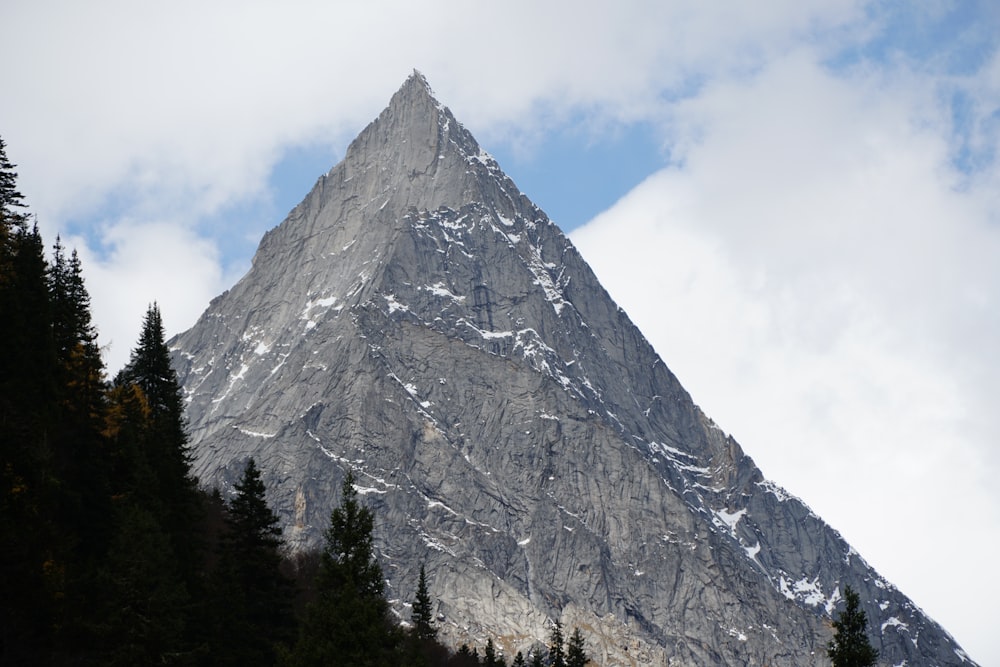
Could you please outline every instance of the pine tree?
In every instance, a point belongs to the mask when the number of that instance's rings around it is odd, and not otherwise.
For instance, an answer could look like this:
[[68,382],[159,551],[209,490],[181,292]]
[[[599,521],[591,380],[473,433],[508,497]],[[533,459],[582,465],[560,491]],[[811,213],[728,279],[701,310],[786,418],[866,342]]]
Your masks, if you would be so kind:
[[581,632],[579,628],[575,628],[569,640],[566,655],[566,667],[583,667],[590,661],[585,652],[585,643]]
[[110,548],[102,579],[104,593],[99,610],[103,616],[99,630],[102,640],[97,663],[109,665],[176,664],[190,654],[185,637],[190,596],[178,571],[169,538],[152,513],[136,504],[119,508],[119,530]]
[[433,625],[433,616],[431,600],[428,592],[424,565],[421,565],[419,576],[416,598],[412,606],[411,619],[414,628],[413,632],[420,640],[434,640],[437,636],[437,629]]
[[59,481],[59,516],[61,530],[74,537],[74,550],[78,558],[100,558],[111,534],[110,515],[109,462],[103,436],[106,408],[104,369],[90,312],[90,297],[85,287],[79,258],[75,251],[67,259],[57,238],[49,271],[49,288],[52,317],[52,334],[56,357],[55,378],[56,412],[50,438],[56,476]]
[[372,511],[358,503],[353,474],[348,473],[343,481],[341,503],[331,514],[331,524],[325,535],[325,545],[316,582],[316,597],[307,608],[305,618],[300,626],[299,639],[285,662],[294,665],[318,665],[338,664],[362,667],[398,664],[400,636],[388,616],[388,604],[383,595],[384,582],[381,568],[375,560],[373,542],[374,515]]
[[194,532],[198,519],[200,500],[196,481],[191,472],[182,395],[175,371],[171,365],[159,307],[154,302],[147,311],[138,344],[131,353],[130,360],[114,380],[117,387],[130,387],[141,394],[144,418],[131,452],[134,458],[125,472],[141,476],[128,485],[126,492],[153,512],[170,537],[175,554],[180,560],[181,571],[191,584],[197,577],[196,569],[200,558],[201,545]]
[[511,667],[527,667],[527,663],[526,663],[522,652],[518,651],[516,654]]
[[543,667],[543,660],[540,652],[535,651],[533,655],[531,663],[531,667]]
[[556,620],[550,635],[549,654],[549,665],[552,667],[566,667],[563,629],[560,621]]
[[487,638],[487,642],[484,651],[484,655],[482,664],[486,667],[505,667],[506,663],[502,656],[498,655],[494,644],[492,638]]
[[860,609],[860,597],[850,586],[846,586],[844,592],[845,608],[833,623],[836,632],[834,637],[828,644],[828,657],[832,660],[834,667],[871,667],[875,665],[878,657],[878,651],[872,647],[867,636],[867,617],[864,611]]
[[254,459],[249,458],[241,480],[235,485],[236,495],[229,504],[225,519],[227,530],[223,537],[218,569],[217,606],[216,616],[219,630],[214,639],[215,665],[260,665],[275,664],[278,645],[289,640],[293,621],[291,614],[294,592],[290,583],[280,571],[282,542],[278,516],[268,506],[265,499],[265,487]]
[[0,474],[0,630],[0,664],[33,664],[47,661],[57,604],[64,593],[66,559],[69,549],[52,519],[58,485],[53,473],[49,433],[53,421],[55,356],[51,332],[51,315],[43,245],[37,227],[29,229],[23,197],[17,189],[15,167],[7,160],[5,143],[0,138],[0,350]]

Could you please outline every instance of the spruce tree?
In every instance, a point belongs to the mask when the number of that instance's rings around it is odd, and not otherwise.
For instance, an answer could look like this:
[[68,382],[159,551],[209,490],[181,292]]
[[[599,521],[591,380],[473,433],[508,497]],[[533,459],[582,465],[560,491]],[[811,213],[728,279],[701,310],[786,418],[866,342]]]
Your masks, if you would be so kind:
[[90,312],[90,298],[85,286],[79,259],[75,250],[68,259],[57,237],[49,273],[49,287],[52,317],[52,333],[56,357],[55,377],[56,413],[50,437],[56,475],[60,482],[59,509],[61,530],[74,536],[74,550],[80,559],[100,558],[110,536],[110,517],[109,461],[103,435],[106,409],[106,389],[103,364]]
[[498,655],[494,644],[492,638],[487,638],[487,642],[484,651],[484,655],[482,663],[485,667],[505,667],[506,663],[502,656]]
[[381,568],[375,558],[373,542],[374,515],[372,511],[359,503],[352,473],[347,473],[342,484],[341,503],[331,514],[331,524],[325,535],[325,544],[316,581],[315,599],[309,604],[294,648],[285,661],[289,664],[314,666],[336,664],[364,667],[394,666],[399,660],[400,637],[388,614],[388,604],[383,595],[384,582]]
[[33,664],[47,661],[57,605],[65,593],[66,558],[70,550],[53,520],[58,484],[53,472],[49,433],[54,419],[54,380],[55,355],[51,332],[51,315],[43,245],[37,227],[29,229],[23,197],[17,189],[17,176],[6,155],[6,146],[0,138],[0,350],[0,475],[0,631],[0,664]]
[[120,371],[115,380],[117,387],[130,387],[138,391],[144,406],[144,417],[138,443],[134,443],[133,455],[137,458],[133,472],[145,477],[135,481],[127,491],[155,514],[170,537],[175,554],[181,561],[181,569],[190,584],[197,576],[196,570],[200,555],[201,545],[194,532],[198,518],[200,502],[196,481],[191,472],[182,395],[175,371],[171,365],[161,315],[155,302],[147,310],[138,344],[132,351],[128,364]]
[[527,663],[526,663],[522,652],[518,651],[516,654],[514,659],[512,663],[512,667],[527,667]]
[[291,614],[294,594],[291,584],[280,571],[282,542],[278,516],[268,506],[265,499],[265,487],[254,459],[250,457],[239,482],[235,485],[236,495],[229,504],[225,515],[226,531],[223,536],[218,570],[217,605],[218,632],[214,640],[215,665],[266,665],[275,663],[278,646],[289,639],[293,621]]
[[544,663],[540,652],[536,650],[532,656],[531,667],[543,667]]
[[420,640],[434,640],[437,636],[437,629],[433,625],[432,603],[428,592],[424,565],[421,565],[416,596],[412,607],[411,618],[414,633]]
[[136,504],[118,509],[118,533],[112,542],[102,580],[104,593],[99,610],[103,616],[99,630],[102,639],[96,663],[105,665],[174,664],[189,662],[192,656],[186,637],[190,595],[178,571],[169,538],[152,513]]
[[585,643],[580,629],[577,626],[574,630],[568,642],[566,654],[566,667],[583,667],[590,661],[585,652]]
[[552,667],[566,667],[563,629],[560,621],[556,620],[550,635],[549,654],[549,665]]
[[860,606],[860,597],[850,586],[846,586],[844,592],[845,608],[832,623],[836,631],[834,638],[828,643],[828,657],[832,660],[834,667],[871,667],[875,665],[878,657],[878,651],[872,647],[867,636],[867,616]]

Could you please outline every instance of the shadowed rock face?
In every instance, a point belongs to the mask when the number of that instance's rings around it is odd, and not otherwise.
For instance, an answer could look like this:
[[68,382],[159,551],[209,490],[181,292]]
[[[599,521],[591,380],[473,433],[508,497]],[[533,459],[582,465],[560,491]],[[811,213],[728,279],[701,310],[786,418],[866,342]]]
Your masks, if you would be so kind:
[[757,665],[791,666],[823,664],[840,585],[849,584],[862,593],[872,638],[887,665],[971,665],[953,639],[886,581],[802,503],[765,479],[749,457],[700,410],[557,227],[524,196],[414,72],[375,121],[353,141],[343,161],[323,177],[284,222],[264,236],[247,276],[213,302],[193,328],[170,342],[185,391],[196,472],[206,486],[231,486],[251,455],[263,470],[272,504],[286,520],[285,537],[295,549],[319,545],[346,469],[354,470],[360,492],[377,513],[376,539],[396,610],[406,619],[423,562],[445,636],[457,642],[493,638],[509,652],[546,640],[552,618],[583,629],[596,664]]

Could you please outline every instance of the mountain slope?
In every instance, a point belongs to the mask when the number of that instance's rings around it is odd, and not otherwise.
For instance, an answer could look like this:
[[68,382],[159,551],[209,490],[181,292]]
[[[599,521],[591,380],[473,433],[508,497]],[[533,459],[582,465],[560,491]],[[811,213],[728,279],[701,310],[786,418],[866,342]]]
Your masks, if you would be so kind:
[[766,479],[735,442],[706,418],[565,237],[513,184],[415,73],[284,222],[264,236],[248,274],[212,303],[194,327],[170,343],[187,398],[196,472],[205,484],[228,485],[238,476],[247,457],[255,457],[271,490],[271,502],[288,521],[285,537],[297,548],[319,543],[345,471],[351,468],[378,518],[377,540],[396,607],[413,597],[422,561],[447,635],[458,640],[493,636],[510,651],[546,638],[548,618],[583,627],[598,664],[678,664],[787,665],[821,664],[840,585],[849,584],[861,593],[878,647],[889,664],[950,665],[969,661],[946,633],[875,572],[823,521]]

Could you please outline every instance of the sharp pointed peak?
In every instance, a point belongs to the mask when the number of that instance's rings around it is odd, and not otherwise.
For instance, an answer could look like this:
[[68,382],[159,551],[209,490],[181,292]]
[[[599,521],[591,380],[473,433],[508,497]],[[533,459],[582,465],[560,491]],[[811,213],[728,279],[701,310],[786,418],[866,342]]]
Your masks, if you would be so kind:
[[419,100],[428,101],[440,110],[444,108],[437,99],[426,77],[419,70],[414,69],[401,86],[393,96],[390,102],[390,107],[395,105],[411,103]]

